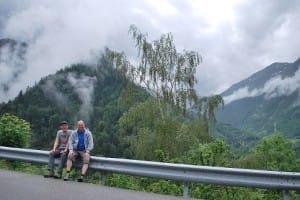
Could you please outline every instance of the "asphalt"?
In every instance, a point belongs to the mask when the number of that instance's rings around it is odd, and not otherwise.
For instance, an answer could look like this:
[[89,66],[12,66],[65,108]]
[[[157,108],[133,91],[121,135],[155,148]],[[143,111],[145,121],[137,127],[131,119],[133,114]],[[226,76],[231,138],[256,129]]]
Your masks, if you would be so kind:
[[157,194],[121,189],[115,188],[99,185],[87,183],[81,183],[70,181],[66,182],[62,180],[47,178],[47,179],[42,176],[35,175],[12,171],[4,170],[0,169],[0,200],[122,200],[120,199],[129,200],[178,200],[183,198]]

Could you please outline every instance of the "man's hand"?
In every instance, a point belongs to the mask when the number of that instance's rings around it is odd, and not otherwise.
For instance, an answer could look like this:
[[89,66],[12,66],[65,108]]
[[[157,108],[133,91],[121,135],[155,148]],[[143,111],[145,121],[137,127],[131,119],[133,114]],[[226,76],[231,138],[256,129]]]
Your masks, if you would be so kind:
[[55,149],[51,149],[50,152],[50,153],[54,153],[55,151]]
[[60,154],[66,153],[68,151],[65,149],[63,150],[62,151],[61,149]]

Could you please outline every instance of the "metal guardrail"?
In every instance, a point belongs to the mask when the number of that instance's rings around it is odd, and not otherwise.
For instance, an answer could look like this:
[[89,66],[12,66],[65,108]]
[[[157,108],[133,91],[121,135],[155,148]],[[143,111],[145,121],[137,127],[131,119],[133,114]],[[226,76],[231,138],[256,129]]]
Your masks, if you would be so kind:
[[[300,190],[300,173],[296,172],[284,172],[260,170],[256,170],[233,168],[189,165],[185,164],[179,164],[155,162],[124,159],[100,157],[91,156],[89,168],[101,171],[102,175],[102,184],[105,184],[105,174],[110,173],[119,173],[138,176],[180,181],[184,183],[184,198],[188,198],[188,183],[202,183],[218,185],[233,186],[258,188],[282,190],[284,199],[290,199],[289,190]],[[37,150],[29,149],[15,148],[0,146],[0,158],[23,161],[34,163],[48,163],[49,155],[48,151]]]

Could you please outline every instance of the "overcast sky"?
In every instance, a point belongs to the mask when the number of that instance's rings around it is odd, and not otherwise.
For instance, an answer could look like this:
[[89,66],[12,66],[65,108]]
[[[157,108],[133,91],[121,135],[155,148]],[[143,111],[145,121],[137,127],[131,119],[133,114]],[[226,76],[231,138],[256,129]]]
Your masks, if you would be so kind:
[[[91,59],[91,52],[102,50],[105,45],[114,50],[123,51],[130,57],[134,57],[136,53],[133,42],[128,33],[128,29],[131,24],[135,24],[141,31],[148,34],[150,39],[156,39],[163,33],[172,32],[177,49],[181,51],[185,49],[198,51],[204,57],[197,73],[198,81],[197,88],[200,96],[220,93],[233,84],[249,76],[274,62],[293,62],[300,57],[300,0],[294,0],[194,0],[61,0],[57,1],[49,0],[0,0],[0,38],[10,38],[26,42],[31,46],[27,55],[27,68],[14,80],[6,93],[0,91],[0,101],[6,101],[16,96],[20,90],[32,85],[42,77],[70,64]],[[13,73],[13,66],[6,65],[0,63],[0,84],[5,84]]]

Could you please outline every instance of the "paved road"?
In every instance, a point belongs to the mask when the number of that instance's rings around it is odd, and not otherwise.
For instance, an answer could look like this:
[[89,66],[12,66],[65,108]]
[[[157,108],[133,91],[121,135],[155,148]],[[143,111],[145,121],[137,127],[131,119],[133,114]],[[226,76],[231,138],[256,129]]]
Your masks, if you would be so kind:
[[71,181],[65,182],[61,180],[51,179],[46,179],[41,176],[34,175],[11,171],[4,170],[0,169],[0,200],[122,200],[120,199],[129,200],[178,200],[183,198],[170,196],[127,190],[114,188],[98,185],[86,183],[80,183]]

